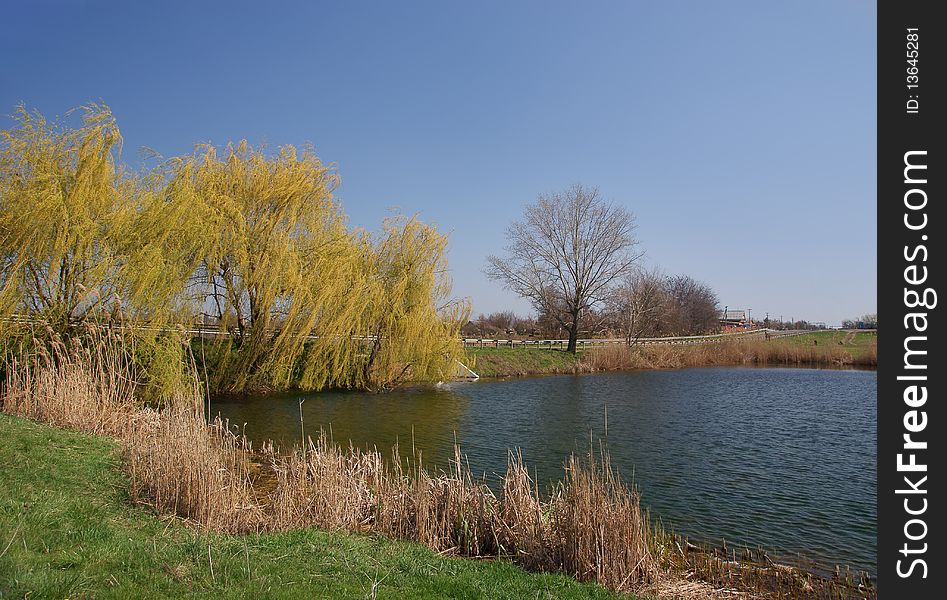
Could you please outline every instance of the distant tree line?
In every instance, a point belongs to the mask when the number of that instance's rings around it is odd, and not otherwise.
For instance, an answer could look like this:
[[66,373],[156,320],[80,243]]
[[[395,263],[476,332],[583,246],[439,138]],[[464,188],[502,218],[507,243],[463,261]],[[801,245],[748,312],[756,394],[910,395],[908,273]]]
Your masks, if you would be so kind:
[[[582,312],[578,320],[578,333],[583,337],[623,337],[630,345],[643,337],[682,335],[698,335],[719,331],[718,303],[716,295],[709,286],[686,275],[666,276],[658,270],[633,269],[604,296],[604,301],[598,310]],[[564,330],[557,319],[543,313],[533,316],[520,316],[511,311],[499,311],[487,315],[481,314],[466,324],[461,331],[465,336],[492,337],[512,335],[558,339],[563,337]]]
[[[42,342],[41,337],[69,337],[93,322],[119,328],[133,350],[139,376],[152,391],[178,386],[198,340],[197,360],[209,366],[207,384],[217,391],[330,387],[387,388],[406,380],[437,381],[450,375],[463,351],[456,338],[469,313],[468,303],[451,300],[446,261],[446,236],[410,216],[390,218],[378,235],[350,227],[334,194],[340,178],[332,167],[323,164],[310,148],[279,147],[272,151],[240,141],[221,148],[200,144],[188,155],[156,160],[154,168],[136,172],[120,162],[121,134],[108,106],[90,105],[80,109],[81,123],[47,121],[41,114],[18,108],[13,127],[0,132],[0,344],[6,349]],[[211,325],[223,335],[190,339],[188,329]]]
[[825,323],[817,322],[816,323],[805,320],[797,320],[793,319],[787,320],[765,318],[758,323],[767,328],[778,330],[822,330],[826,329]]

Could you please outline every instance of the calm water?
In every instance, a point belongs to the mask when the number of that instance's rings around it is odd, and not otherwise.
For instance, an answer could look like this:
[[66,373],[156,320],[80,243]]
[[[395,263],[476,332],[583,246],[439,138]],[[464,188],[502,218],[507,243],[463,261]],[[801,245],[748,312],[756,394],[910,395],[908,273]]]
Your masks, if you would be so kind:
[[875,574],[876,546],[876,373],[867,371],[715,368],[527,378],[410,389],[387,394],[333,393],[275,396],[214,404],[214,412],[246,426],[246,435],[255,440],[274,439],[287,446],[299,440],[299,399],[306,398],[303,409],[307,434],[330,428],[335,440],[388,451],[397,440],[406,454],[413,443],[428,463],[447,464],[455,434],[475,473],[491,476],[505,471],[508,448],[518,447],[542,483],[561,478],[564,458],[573,450],[588,451],[591,433],[597,441],[604,433],[605,403],[608,421],[607,445],[615,468],[640,487],[643,503],[669,528],[696,538],[775,549],[784,559],[798,555],[820,567],[843,564]]

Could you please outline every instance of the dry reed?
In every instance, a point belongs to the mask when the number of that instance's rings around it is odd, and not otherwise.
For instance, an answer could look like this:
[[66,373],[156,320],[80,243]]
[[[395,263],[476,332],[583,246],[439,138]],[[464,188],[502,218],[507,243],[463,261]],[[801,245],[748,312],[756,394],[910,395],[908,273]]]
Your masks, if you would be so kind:
[[504,556],[531,570],[566,572],[581,580],[596,581],[615,590],[628,590],[653,578],[656,571],[648,544],[648,523],[640,508],[638,496],[622,484],[603,453],[601,461],[569,459],[566,478],[547,501],[542,501],[519,453],[511,454],[508,469],[501,482],[502,494],[499,499],[483,481],[474,480],[457,447],[449,470],[430,473],[415,456],[415,467],[407,472],[396,448],[390,463],[377,451],[362,451],[333,444],[323,432],[315,442],[310,439],[307,453],[297,450],[287,455],[273,454],[269,457],[278,480],[272,496],[273,526],[282,529],[311,526],[352,531],[368,531],[416,541],[435,550],[469,556]]
[[153,507],[158,513],[173,514],[195,521],[208,529],[237,533],[262,530],[267,527],[266,516],[256,499],[250,477],[249,445],[243,437],[235,435],[219,419],[209,425],[198,415],[189,410],[170,408],[159,413],[145,409],[137,413],[130,431],[123,441],[126,468],[130,481],[130,497],[135,501]]
[[554,532],[554,526],[550,512],[540,499],[537,483],[531,479],[520,451],[514,452],[510,451],[507,471],[502,481],[502,503],[499,518],[499,538],[501,548],[524,567],[538,570],[547,569],[549,565],[557,565],[561,563],[561,556],[558,546],[560,539]]
[[33,337],[31,341],[35,350],[22,356],[7,356],[6,377],[2,402],[4,412],[61,427],[89,433],[124,437],[136,407],[132,400],[134,387],[127,358],[120,350],[121,342],[120,336],[111,330],[90,327],[84,339],[74,338],[65,342],[47,327],[48,342],[43,343]]
[[614,590],[627,590],[630,585],[650,580],[654,572],[654,564],[648,544],[648,523],[641,510],[637,493],[631,491],[624,485],[611,467],[607,453],[603,451],[597,464],[591,451],[587,465],[582,463],[572,456],[567,463],[565,480],[560,484],[561,492],[554,502],[556,532],[560,544],[563,570],[573,574],[580,580],[594,580]]
[[130,494],[133,500],[152,506],[160,512],[176,514],[209,528],[232,532],[252,531],[264,527],[263,512],[255,501],[249,478],[248,443],[242,438],[234,435],[219,421],[209,425],[203,419],[201,394],[196,387],[180,390],[166,400],[161,410],[145,407],[135,397],[136,388],[132,361],[125,351],[120,335],[108,328],[89,325],[83,334],[65,341],[50,332],[48,344],[41,344],[34,339],[35,351],[19,358],[10,357],[2,397],[3,412],[58,426],[94,434],[104,434],[120,440],[131,485]]
[[380,453],[363,453],[351,448],[346,453],[337,445],[329,442],[323,432],[314,443],[310,437],[307,451],[296,449],[285,455],[270,452],[270,466],[276,475],[276,486],[270,496],[274,528],[283,529],[314,525],[325,529],[358,531],[368,524],[374,503],[373,490],[382,474],[384,468]]

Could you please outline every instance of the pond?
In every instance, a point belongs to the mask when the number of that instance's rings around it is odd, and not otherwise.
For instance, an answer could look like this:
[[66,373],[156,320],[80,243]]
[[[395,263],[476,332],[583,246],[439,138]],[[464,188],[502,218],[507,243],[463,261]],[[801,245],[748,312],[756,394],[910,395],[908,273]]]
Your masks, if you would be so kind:
[[411,388],[384,394],[352,393],[289,394],[215,402],[212,411],[244,427],[247,436],[257,441],[272,439],[287,447],[300,440],[300,399],[307,434],[314,435],[323,427],[338,441],[388,452],[397,441],[405,455],[417,448],[427,464],[447,465],[456,438],[474,473],[492,478],[505,472],[508,448],[518,448],[542,485],[562,477],[564,461],[571,452],[587,453],[591,442],[597,450],[600,439],[607,447],[614,467],[641,491],[643,503],[665,527],[698,540],[767,548],[785,560],[795,560],[824,571],[839,563],[875,575],[876,547],[876,372],[808,369],[711,368],[538,377]]

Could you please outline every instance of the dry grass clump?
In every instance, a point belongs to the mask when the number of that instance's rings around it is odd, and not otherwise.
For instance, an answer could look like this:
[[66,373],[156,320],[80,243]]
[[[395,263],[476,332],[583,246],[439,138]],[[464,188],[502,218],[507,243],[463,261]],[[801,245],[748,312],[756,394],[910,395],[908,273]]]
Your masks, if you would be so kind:
[[134,386],[130,365],[126,355],[120,350],[121,340],[119,335],[111,330],[89,327],[85,337],[64,341],[47,327],[48,342],[42,343],[34,337],[31,339],[34,350],[21,356],[7,357],[6,379],[3,391],[2,408],[4,412],[61,427],[89,433],[122,437],[127,430],[136,404],[132,401]]
[[66,342],[53,334],[45,345],[33,340],[37,350],[22,357],[8,359],[1,405],[4,412],[61,427],[89,433],[109,435],[120,440],[131,483],[131,498],[163,512],[176,514],[209,528],[232,532],[256,530],[265,525],[262,510],[254,501],[253,490],[248,478],[250,448],[244,439],[234,435],[219,421],[209,425],[203,419],[201,394],[196,387],[180,390],[166,400],[162,411],[147,408],[137,399],[133,365],[124,348],[121,336],[108,328],[90,325],[83,334]]
[[278,483],[271,497],[275,527],[282,529],[312,526],[353,531],[373,531],[387,536],[415,540],[437,551],[469,556],[504,556],[531,570],[566,572],[583,581],[596,581],[615,590],[626,591],[655,578],[656,568],[648,544],[648,521],[641,511],[638,496],[622,484],[603,453],[602,461],[569,459],[567,475],[548,500],[543,501],[518,452],[511,454],[507,473],[502,479],[502,495],[498,498],[484,482],[473,479],[457,447],[449,471],[429,473],[415,456],[415,467],[408,471],[396,448],[392,462],[385,461],[380,452],[344,449],[321,434],[316,442],[310,440],[307,451],[297,450],[287,455],[270,455]]
[[383,476],[384,464],[381,455],[376,452],[364,453],[352,448],[344,452],[338,444],[331,443],[324,432],[314,442],[310,437],[307,448],[298,448],[287,454],[269,453],[270,464],[276,476],[276,486],[270,496],[273,524],[278,529],[288,529],[315,525],[324,529],[357,531],[369,524],[375,501],[373,490]]
[[591,372],[598,371],[607,371],[657,368],[648,355],[640,351],[635,351],[627,346],[609,345],[590,349],[584,352],[577,365],[578,370]]
[[377,482],[375,506],[371,517],[374,530],[384,535],[416,541],[440,552],[451,552],[468,556],[496,556],[506,553],[498,537],[502,505],[484,481],[474,479],[461,454],[459,447],[455,446],[455,454],[448,471],[429,472],[424,466],[420,455],[414,455],[408,461],[401,457],[398,448],[394,447],[392,459]]
[[637,492],[629,491],[611,467],[607,453],[603,452],[600,461],[596,463],[592,452],[586,465],[572,455],[567,463],[565,479],[560,484],[560,492],[553,502],[555,528],[559,541],[563,571],[574,574],[580,581],[594,580],[614,590],[629,590],[631,585],[650,580],[656,571],[648,544],[648,523],[641,510]]
[[239,533],[261,530],[267,526],[266,516],[256,499],[250,478],[249,443],[241,436],[234,435],[220,419],[208,425],[199,414],[187,409],[170,408],[160,413],[146,409],[137,413],[129,433],[123,440],[125,464],[130,481],[130,496],[134,501],[153,507],[158,513],[173,514],[192,520],[212,530]]
[[[406,506],[407,510],[401,517],[407,520],[406,526],[414,525],[416,534],[407,537],[438,551],[452,551],[469,556],[496,556],[499,552],[496,531],[497,523],[496,516],[499,511],[497,499],[484,481],[474,481],[468,465],[463,462],[459,447],[455,446],[455,456],[451,463],[451,471],[429,473],[418,459],[412,477],[401,480],[409,485],[399,495],[407,492],[409,500]],[[397,518],[397,514],[393,513],[385,519],[390,522]]]
[[374,531],[383,535],[416,541],[438,551],[474,556],[495,556],[501,552],[497,531],[499,525],[500,503],[486,484],[472,477],[457,448],[449,471],[429,473],[416,455],[414,468],[407,471],[396,447],[392,460],[388,463],[377,450],[364,452],[350,447],[345,450],[328,440],[323,432],[315,443],[310,439],[307,452],[296,450],[288,455],[272,455],[271,460],[278,481],[272,497],[275,525],[281,529],[316,525],[324,528],[354,531]]
[[509,452],[507,472],[502,480],[502,501],[499,516],[498,539],[502,552],[512,556],[523,567],[538,570],[548,569],[550,565],[561,565],[560,539],[555,533],[553,520],[547,505],[541,501],[537,483],[530,476],[520,451]]

